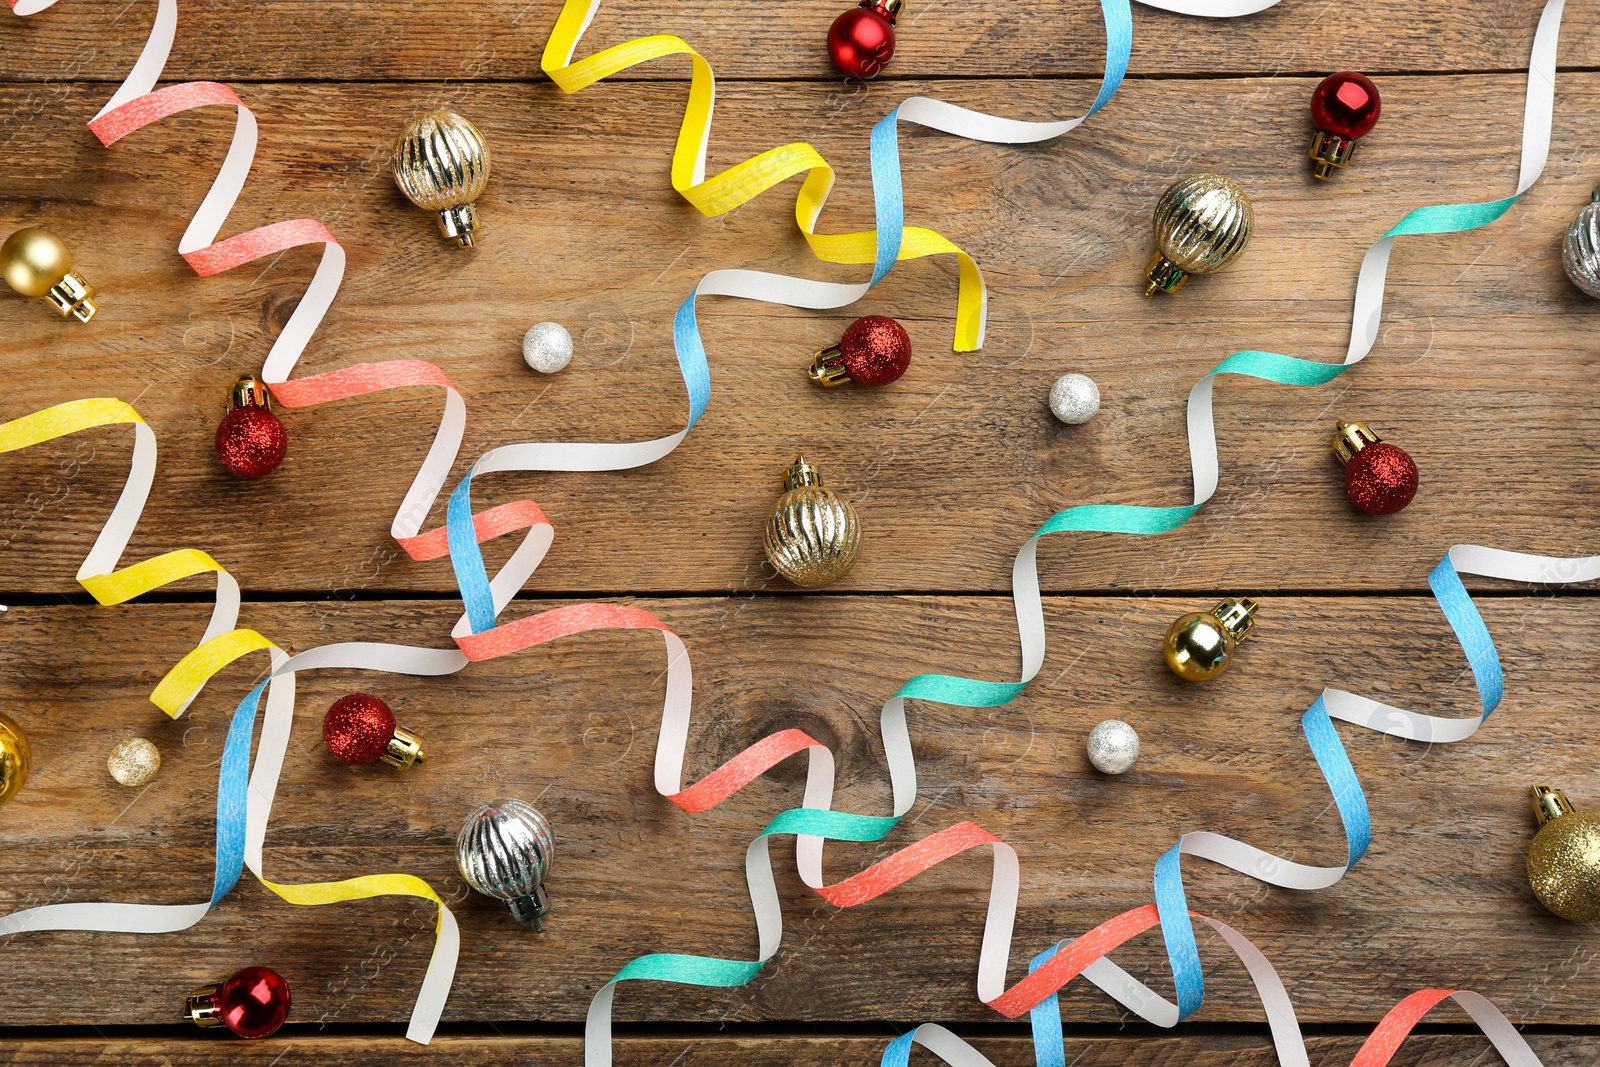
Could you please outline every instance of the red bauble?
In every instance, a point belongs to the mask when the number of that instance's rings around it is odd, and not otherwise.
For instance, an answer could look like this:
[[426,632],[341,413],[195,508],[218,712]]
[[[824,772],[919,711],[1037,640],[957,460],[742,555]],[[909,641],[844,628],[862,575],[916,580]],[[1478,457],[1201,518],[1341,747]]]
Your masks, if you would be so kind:
[[865,0],[861,6],[842,13],[833,23],[828,33],[827,44],[832,63],[843,73],[866,80],[876,77],[892,58],[895,48],[894,15],[888,3]]
[[216,998],[221,1020],[234,1033],[243,1038],[263,1038],[278,1030],[287,1018],[291,1004],[291,994],[287,982],[275,971],[268,967],[254,966],[239,970],[218,988]]
[[287,434],[282,422],[263,405],[246,404],[231,409],[219,425],[215,439],[215,447],[218,459],[231,473],[241,478],[252,479],[263,477],[277,468],[285,457],[287,446]]
[[396,719],[389,707],[380,699],[364,693],[354,693],[337,700],[325,715],[323,726],[323,740],[334,756],[347,763],[357,765],[371,764],[382,758],[395,731]]
[[893,382],[902,376],[908,367],[911,357],[911,343],[908,333],[900,323],[886,316],[870,315],[858,319],[847,328],[839,342],[840,358],[850,379],[862,385],[879,386]]
[[1311,103],[1311,117],[1316,128],[1327,133],[1352,140],[1361,138],[1373,128],[1379,119],[1381,108],[1379,92],[1371,80],[1356,72],[1339,72],[1326,77],[1314,91]]
[[1345,468],[1345,488],[1350,501],[1359,508],[1372,514],[1385,515],[1400,511],[1411,502],[1419,486],[1419,476],[1416,464],[1402,448],[1386,443],[1378,442],[1366,445],[1352,455]]

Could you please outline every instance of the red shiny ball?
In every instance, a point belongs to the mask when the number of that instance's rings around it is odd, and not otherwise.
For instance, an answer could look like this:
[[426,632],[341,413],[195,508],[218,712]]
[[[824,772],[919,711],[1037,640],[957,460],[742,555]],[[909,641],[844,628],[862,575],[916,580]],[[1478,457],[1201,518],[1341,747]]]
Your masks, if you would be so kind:
[[222,1021],[234,1033],[243,1038],[264,1038],[279,1029],[289,1014],[292,996],[287,982],[275,971],[268,967],[253,966],[239,970],[218,988],[216,999]]
[[871,315],[858,319],[847,328],[839,343],[842,361],[850,379],[863,385],[880,386],[893,382],[903,375],[911,360],[911,343],[908,333],[900,323],[886,316]]
[[1398,512],[1410,503],[1418,489],[1419,476],[1416,464],[1405,451],[1391,444],[1380,442],[1367,445],[1354,454],[1345,469],[1345,486],[1348,497],[1354,505],[1369,513],[1383,515]]
[[832,62],[843,73],[866,80],[876,77],[892,58],[895,48],[894,24],[877,9],[858,6],[843,13],[833,22],[828,34],[827,45]]
[[285,457],[287,446],[287,434],[282,422],[264,406],[248,404],[230,410],[218,427],[215,439],[217,457],[224,467],[239,478],[253,479],[263,477],[277,468]]
[[325,716],[322,729],[325,744],[336,757],[349,764],[363,765],[375,762],[383,756],[394,733],[396,720],[390,708],[380,699],[364,693],[354,693],[341,698],[332,705]]
[[1374,83],[1363,75],[1355,72],[1339,72],[1326,77],[1314,91],[1311,104],[1311,114],[1314,125],[1320,130],[1353,140],[1363,137],[1377,124],[1381,109],[1380,95]]

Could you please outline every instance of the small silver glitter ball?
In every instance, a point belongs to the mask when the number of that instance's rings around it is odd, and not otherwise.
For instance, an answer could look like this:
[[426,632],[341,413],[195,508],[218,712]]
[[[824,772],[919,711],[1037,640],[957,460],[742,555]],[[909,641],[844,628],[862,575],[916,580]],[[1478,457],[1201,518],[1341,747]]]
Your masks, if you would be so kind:
[[161,760],[159,752],[155,745],[147,739],[136,737],[120,742],[107,759],[109,773],[120,784],[127,787],[143,786],[154,778],[160,767]]
[[1133,766],[1138,757],[1140,749],[1137,733],[1129,724],[1119,720],[1108,720],[1100,723],[1092,730],[1088,738],[1087,751],[1091,764],[1098,770],[1107,774],[1121,774]]
[[1099,411],[1100,395],[1097,385],[1092,379],[1082,373],[1068,373],[1057,379],[1050,389],[1049,405],[1056,418],[1065,424],[1074,425],[1085,423]]
[[1563,265],[1568,276],[1574,285],[1591,297],[1600,298],[1600,186],[1596,186],[1595,201],[1584,207],[1568,227],[1563,247]]
[[542,373],[554,373],[563,369],[570,363],[573,352],[573,341],[568,331],[559,322],[540,322],[529,329],[523,340],[523,358],[530,368]]

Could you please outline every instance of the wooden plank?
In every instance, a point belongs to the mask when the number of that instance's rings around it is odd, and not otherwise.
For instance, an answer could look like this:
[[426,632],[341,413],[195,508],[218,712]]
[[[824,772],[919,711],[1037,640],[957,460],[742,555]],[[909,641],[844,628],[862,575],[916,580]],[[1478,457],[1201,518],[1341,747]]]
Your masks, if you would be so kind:
[[[612,2],[601,7],[580,55],[646,34],[679,33],[711,60],[720,79],[807,78],[827,82],[846,96],[871,95],[881,112],[918,87],[914,80],[955,74],[980,77],[1100,76],[1106,44],[1098,5],[1091,0],[1052,0],[1024,6],[913,3],[899,25],[896,57],[879,84],[846,83],[828,64],[824,44],[827,28],[849,0],[813,0],[750,11],[704,0],[692,0],[669,11]],[[560,6],[557,0],[423,3],[289,2],[267,11],[239,0],[183,4],[178,39],[166,71],[172,79],[543,80],[538,59]],[[1393,0],[1372,0],[1331,11],[1314,4],[1287,1],[1246,19],[1190,19],[1134,4],[1133,73],[1311,73],[1354,68],[1372,73],[1525,68],[1542,0],[1501,0],[1449,10]],[[6,78],[52,84],[79,79],[121,80],[142,46],[155,5],[76,1],[39,15],[0,23]],[[1566,65],[1595,66],[1597,13],[1586,5],[1572,5],[1566,13],[1560,58]],[[675,59],[634,69],[625,78],[684,79],[688,64]]]
[[[220,1052],[242,1067],[337,1063],[358,1067],[390,1064],[420,1051],[396,1037],[280,1037],[261,1042],[219,1041],[212,1035],[196,1035],[191,1039],[38,1039],[9,1042],[0,1061],[14,1066],[157,1062],[177,1067],[214,1064]],[[876,1063],[894,1031],[886,1030],[884,1037],[760,1037],[693,1039],[623,1038],[615,1046],[618,1065],[673,1063],[683,1067],[730,1064],[864,1067]],[[1173,1038],[1068,1038],[1067,1061],[1081,1067],[1274,1067],[1279,1063],[1263,1039],[1222,1036],[1189,1036]],[[578,1038],[505,1036],[447,1037],[437,1038],[427,1051],[428,1062],[442,1067],[579,1063],[583,1049]],[[1419,1067],[1470,1062],[1489,1046],[1483,1039],[1467,1035],[1424,1034],[1411,1038],[1391,1063],[1396,1067]],[[1576,1067],[1593,1062],[1595,1043],[1591,1037],[1538,1035],[1528,1039],[1547,1067]],[[999,1067],[1034,1063],[1031,1044],[1021,1038],[979,1038],[973,1044]],[[1311,1037],[1307,1042],[1314,1064],[1343,1065],[1355,1054],[1361,1039],[1352,1037]],[[919,1049],[912,1060],[919,1065],[940,1062]]]
[[[859,306],[824,315],[711,298],[700,309],[715,376],[711,409],[679,452],[641,472],[493,477],[477,491],[480,506],[531,494],[558,525],[558,542],[532,588],[553,592],[784,590],[761,559],[758,535],[784,465],[803,447],[861,511],[868,533],[860,563],[839,590],[1006,591],[1016,548],[1055,509],[1085,502],[1176,504],[1191,499],[1182,418],[1188,387],[1230,350],[1254,346],[1328,361],[1341,356],[1361,252],[1411,206],[1504,193],[1516,169],[1521,76],[1387,79],[1385,123],[1334,183],[1313,183],[1303,157],[1306,79],[1140,82],[1081,134],[1036,148],[977,146],[921,131],[905,135],[909,217],[963,242],[987,269],[993,300],[987,349],[952,356],[953,264],[906,263]],[[533,439],[641,440],[681,428],[686,406],[669,345],[671,313],[704,271],[739,264],[845,279],[863,272],[816,264],[795,234],[787,186],[718,221],[701,218],[666,187],[679,86],[627,85],[562,99],[551,87],[451,85],[252,87],[247,96],[263,122],[261,157],[227,233],[302,213],[326,220],[351,251],[351,272],[300,373],[397,356],[436,359],[467,394],[471,419],[459,471],[486,447]],[[1217,390],[1223,491],[1186,530],[1154,540],[1088,535],[1053,541],[1040,553],[1046,589],[1295,590],[1416,589],[1447,544],[1470,540],[1553,554],[1595,548],[1600,384],[1587,366],[1595,307],[1562,277],[1558,238],[1593,182],[1588,117],[1600,113],[1600,76],[1562,75],[1550,172],[1505,220],[1481,232],[1401,242],[1393,256],[1386,323],[1374,357],[1338,383],[1310,391],[1228,379]],[[411,564],[387,537],[387,525],[439,418],[438,393],[414,389],[288,415],[292,444],[286,468],[260,484],[232,482],[209,454],[221,396],[236,373],[253,370],[306,285],[317,253],[303,249],[218,278],[195,279],[173,247],[209,182],[234,120],[222,109],[176,118],[105,151],[79,126],[104,90],[68,85],[41,110],[9,121],[8,135],[31,151],[0,153],[0,223],[49,222],[71,239],[105,309],[89,328],[57,322],[27,300],[0,299],[6,347],[5,417],[91,394],[134,400],[162,441],[162,471],[127,560],[191,544],[207,548],[251,589],[319,596],[454,588],[448,566]],[[73,575],[125,474],[127,433],[107,430],[5,457],[0,487],[0,592],[73,592]],[[390,186],[385,143],[407,110],[445,100],[462,103],[489,134],[500,162],[482,207],[488,229],[474,253],[450,250]],[[835,115],[828,86],[758,83],[722,94],[713,164],[720,167],[797,133],[814,140],[842,169],[828,230],[870,225],[864,136],[878,106],[851,100]],[[1161,301],[1140,296],[1151,203],[1177,174],[1225,169],[1256,197],[1259,236],[1237,266]],[[1418,458],[1425,488],[1405,514],[1377,521],[1349,509],[1327,443],[1335,417],[1363,417]],[[883,391],[813,389],[800,367],[857,313],[892,313],[907,320],[918,354],[908,377]],[[573,367],[539,379],[517,357],[521,331],[544,317],[567,322],[580,337]],[[1065,369],[1085,369],[1102,385],[1103,413],[1081,429],[1056,425],[1043,403],[1050,380]],[[963,104],[1006,99],[1017,112],[1042,115],[1062,97],[1059,85],[1010,81],[931,86]],[[0,113],[23,113],[37,89],[0,90]]]
[[[431,681],[335,671],[301,676],[299,715],[267,841],[266,874],[289,883],[400,869],[427,878],[456,909],[464,944],[447,1020],[578,1022],[598,986],[641,951],[677,951],[744,957],[755,947],[743,880],[743,847],[777,811],[799,802],[804,769],[791,760],[711,813],[685,815],[649,788],[662,689],[660,638],[637,632],[586,635]],[[1322,686],[1340,686],[1441,715],[1474,715],[1478,706],[1444,622],[1427,598],[1269,597],[1236,669],[1215,685],[1186,689],[1165,671],[1156,648],[1168,621],[1200,600],[1053,598],[1046,605],[1051,650],[1038,681],[1012,705],[979,712],[918,703],[909,715],[919,774],[917,806],[882,844],[831,846],[825,868],[834,882],[926,834],[969,818],[1016,845],[1024,881],[1011,978],[1033,951],[1150,900],[1150,867],[1181,831],[1210,828],[1309,863],[1338,863],[1345,838],[1297,721]],[[1600,806],[1600,771],[1587,733],[1600,602],[1585,598],[1488,598],[1480,604],[1506,666],[1507,705],[1471,742],[1430,748],[1339,728],[1372,809],[1375,845],[1351,877],[1321,893],[1280,892],[1197,861],[1186,866],[1190,905],[1234,925],[1275,961],[1305,1022],[1369,1026],[1409,991],[1438,984],[1482,990],[1519,1023],[1596,1026],[1600,929],[1566,924],[1541,910],[1524,881],[1528,784],[1553,781],[1585,807]],[[0,812],[0,912],[51,901],[98,899],[180,902],[202,899],[210,883],[214,775],[227,719],[259,663],[238,664],[217,678],[185,719],[169,723],[144,700],[159,675],[201,630],[203,613],[191,604],[114,608],[14,607],[0,619],[6,656],[0,703],[31,735],[37,766],[28,787]],[[638,599],[687,639],[699,683],[687,765],[694,780],[774,729],[801,727],[838,754],[840,810],[885,814],[890,805],[876,710],[905,678],[928,669],[1005,678],[1016,668],[1010,607],[994,598]],[[299,1020],[349,1024],[403,1021],[422,975],[433,925],[429,908],[396,899],[301,910],[282,903],[249,879],[195,929],[156,938],[80,933],[30,934],[1,941],[0,1016],[7,1024],[169,1024],[180,993],[248,962],[272,963],[292,981]],[[723,992],[629,984],[618,997],[619,1021],[998,1021],[972,989],[991,865],[981,854],[946,863],[870,904],[838,912],[803,888],[785,846],[773,849],[788,929],[778,958],[750,986]],[[541,936],[514,927],[496,902],[470,894],[455,872],[451,842],[464,811],[503,793],[537,801],[558,835],[550,920]],[[447,603],[248,604],[244,621],[295,650],[339,639],[441,644],[454,614]],[[316,724],[333,698],[357,688],[381,694],[427,743],[429,763],[407,774],[337,764],[320,744]],[[1207,999],[1198,1022],[1261,1022],[1261,1011],[1241,966],[1206,933]],[[1113,715],[1131,721],[1144,739],[1141,763],[1120,780],[1093,774],[1082,752],[1088,729]],[[113,785],[102,762],[117,739],[147,735],[164,751],[162,774],[141,794]],[[1068,1022],[1115,1022],[1120,1015],[1100,992],[1074,984],[1062,996]],[[1118,952],[1118,962],[1163,988],[1168,967],[1153,935]]]

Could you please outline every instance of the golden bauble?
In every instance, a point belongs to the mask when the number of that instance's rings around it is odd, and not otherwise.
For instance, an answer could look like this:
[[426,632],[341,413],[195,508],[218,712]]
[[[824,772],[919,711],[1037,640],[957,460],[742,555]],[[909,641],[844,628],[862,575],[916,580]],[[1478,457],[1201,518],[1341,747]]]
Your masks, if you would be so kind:
[[23,296],[38,298],[43,297],[70,272],[72,265],[71,254],[64,242],[51,231],[38,227],[28,227],[15,231],[0,247],[0,268],[8,285]]
[[20,790],[26,781],[31,765],[31,751],[27,740],[20,728],[10,717],[0,712],[0,803],[8,800]]
[[852,506],[822,485],[820,472],[799,456],[783,477],[784,490],[764,530],[764,550],[769,561],[790,583],[807,588],[821,587],[843,576],[852,567],[860,551],[861,525]]
[[1253,230],[1253,208],[1249,198],[1235,182],[1219,174],[1195,174],[1178,180],[1164,192],[1153,215],[1153,229],[1158,251],[1147,267],[1147,297],[1158,290],[1170,293],[1180,288],[1191,274],[1208,274],[1225,268],[1244,251]]
[[1529,849],[1527,867],[1528,880],[1541,904],[1560,917],[1576,922],[1593,922],[1600,919],[1600,816],[1574,810],[1563,794],[1546,786],[1535,786],[1534,791],[1534,809],[1542,824]]
[[108,771],[119,784],[128,787],[138,787],[150,782],[159,771],[161,760],[159,751],[153,743],[143,737],[133,737],[120,742],[113,750],[107,761]]
[[468,120],[449,110],[435,110],[413,117],[404,126],[394,145],[393,176],[398,189],[419,207],[438,212],[441,234],[464,247],[472,247],[479,220],[473,202],[484,192],[492,165],[489,149],[480,131]]
[[1229,598],[1207,612],[1193,612],[1182,616],[1169,626],[1163,645],[1164,656],[1170,669],[1182,679],[1192,682],[1208,681],[1224,672],[1231,663],[1237,646],[1252,630],[1256,603],[1248,598]]

